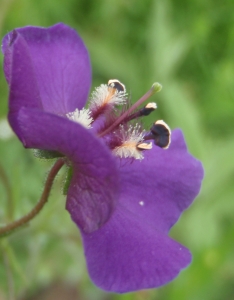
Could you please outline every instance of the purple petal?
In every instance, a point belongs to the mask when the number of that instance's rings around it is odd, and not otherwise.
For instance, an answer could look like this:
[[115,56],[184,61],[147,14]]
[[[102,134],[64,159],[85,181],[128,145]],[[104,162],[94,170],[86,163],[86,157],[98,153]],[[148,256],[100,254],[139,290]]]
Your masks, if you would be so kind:
[[188,153],[181,130],[174,130],[172,134],[172,142],[169,149],[165,150],[155,146],[153,149],[145,153],[145,158],[141,161],[136,161],[130,164],[124,164],[120,169],[121,187],[120,202],[123,206],[137,217],[162,232],[167,233],[173,224],[174,225],[180,216],[183,210],[189,206],[199,192],[203,175],[203,169],[201,163]]
[[[13,82],[10,78],[14,75],[14,85],[10,87],[12,93],[18,92],[18,86],[22,87],[25,84],[27,88],[27,97],[30,101],[32,107],[39,106],[38,99],[40,98],[40,104],[43,108],[46,111],[58,114],[64,114],[73,111],[77,108],[81,109],[85,105],[88,95],[91,82],[91,70],[89,58],[87,50],[83,42],[74,30],[63,24],[58,24],[49,28],[27,27],[17,29],[4,37],[2,49],[5,55],[4,67],[5,75],[9,83]],[[21,99],[17,97],[18,105],[24,106],[25,102],[25,93]],[[31,80],[29,74],[33,76]],[[12,74],[12,70],[14,70],[14,74]]]
[[25,147],[57,151],[64,154],[73,164],[74,172],[73,177],[68,192],[66,208],[70,213],[73,220],[84,232],[91,232],[97,229],[101,226],[108,220],[112,213],[118,196],[118,176],[115,161],[110,152],[94,135],[82,126],[65,118],[35,110],[26,108],[22,108],[18,113],[17,120],[19,127],[19,135]]
[[101,228],[97,231],[90,234],[83,234],[83,239],[88,268],[90,276],[96,285],[105,290],[120,293],[133,291],[142,289],[159,287],[176,277],[182,268],[186,267],[191,262],[191,254],[187,249],[148,224],[144,219],[140,219],[119,205],[115,212],[109,221]]
[[[14,47],[9,47],[9,51],[12,51],[11,56],[11,60],[9,69],[13,68],[14,72],[7,75],[10,82],[9,109],[9,114],[13,113],[17,113],[22,107],[37,108],[43,110],[40,94],[37,83],[36,75],[34,69],[27,44],[24,38],[20,35],[14,32]],[[5,59],[9,60],[9,56],[6,54]]]

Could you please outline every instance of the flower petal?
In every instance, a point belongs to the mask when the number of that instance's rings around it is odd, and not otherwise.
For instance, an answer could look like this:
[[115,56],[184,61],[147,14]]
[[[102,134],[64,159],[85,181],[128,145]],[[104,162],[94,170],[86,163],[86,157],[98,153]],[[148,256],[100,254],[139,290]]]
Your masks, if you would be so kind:
[[[16,113],[23,107],[38,108],[43,110],[40,94],[37,83],[36,76],[33,66],[29,51],[26,42],[22,36],[14,32],[14,38],[13,47],[9,47],[10,54],[5,55],[4,59],[8,62],[7,69],[11,71],[5,75],[9,77],[7,77],[10,84],[9,107],[9,116]],[[13,119],[12,126],[15,130],[16,119],[10,117],[10,124]],[[11,73],[12,68],[15,70]]]
[[124,164],[120,169],[121,187],[120,202],[123,206],[137,217],[162,232],[167,233],[171,227],[175,224],[184,209],[190,205],[199,192],[203,175],[203,169],[201,163],[189,154],[186,147],[182,133],[179,129],[172,132],[172,141],[169,149],[165,150],[155,146],[152,150],[145,152],[145,158],[141,161],[136,161],[130,164]]
[[90,234],[83,234],[83,239],[88,268],[90,276],[96,285],[105,290],[120,293],[133,291],[142,289],[159,287],[176,277],[182,268],[186,267],[191,262],[191,254],[187,249],[170,238],[155,229],[142,219],[137,219],[136,216],[130,213],[119,205],[115,212],[109,221],[101,228],[97,231]]
[[91,133],[81,125],[67,119],[51,114],[27,108],[22,108],[17,115],[17,119],[21,139],[25,147],[57,151],[64,154],[73,164],[74,172],[68,192],[66,208],[70,213],[73,220],[84,232],[91,232],[96,230],[106,222],[113,212],[118,195],[118,175],[114,158],[104,144]]
[[[12,70],[18,74],[14,74],[14,87],[10,86],[12,94],[17,90],[15,87],[18,79],[20,85],[24,84],[29,87],[28,92],[28,98],[30,98],[33,106],[38,105],[38,91],[40,96],[42,106],[44,110],[61,115],[73,111],[77,108],[81,109],[85,105],[88,95],[91,82],[91,71],[90,62],[87,50],[82,40],[73,29],[63,24],[58,24],[48,28],[33,27],[31,26],[17,29],[4,37],[2,49],[5,55],[4,69],[7,80],[11,84]],[[35,80],[36,84],[30,84],[28,83]],[[33,79],[29,79],[29,74],[32,74]],[[23,106],[25,101],[19,99],[18,101],[22,101]],[[35,90],[37,96],[35,99]]]

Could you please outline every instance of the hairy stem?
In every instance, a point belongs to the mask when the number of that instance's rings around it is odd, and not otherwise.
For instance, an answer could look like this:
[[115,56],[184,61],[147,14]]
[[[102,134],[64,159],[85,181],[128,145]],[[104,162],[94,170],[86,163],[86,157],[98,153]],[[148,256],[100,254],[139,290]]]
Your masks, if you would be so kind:
[[55,178],[57,174],[64,164],[64,160],[62,159],[58,159],[50,171],[46,180],[46,181],[43,192],[39,201],[36,205],[28,214],[21,218],[9,224],[2,227],[0,227],[0,236],[8,234],[14,230],[24,225],[33,219],[41,210],[44,206],[47,201]]

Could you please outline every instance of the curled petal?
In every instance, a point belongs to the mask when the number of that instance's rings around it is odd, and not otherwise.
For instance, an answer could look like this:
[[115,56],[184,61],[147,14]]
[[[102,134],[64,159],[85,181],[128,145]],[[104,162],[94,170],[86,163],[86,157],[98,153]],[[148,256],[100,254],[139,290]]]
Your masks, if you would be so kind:
[[[27,103],[32,107],[39,107],[46,111],[63,115],[69,112],[73,111],[77,108],[81,109],[85,105],[88,95],[91,82],[91,71],[90,62],[87,50],[82,40],[74,30],[63,24],[58,24],[48,28],[33,27],[31,26],[17,29],[11,32],[3,38],[4,67],[5,75],[10,85],[10,109],[13,104],[12,95],[16,94],[15,99],[17,99],[18,106],[24,106],[27,98]],[[21,88],[25,85],[24,89]]]
[[128,292],[142,289],[158,287],[168,282],[178,275],[181,269],[185,268],[191,262],[191,255],[188,249],[187,249],[148,224],[127,211],[122,207],[118,206],[110,221],[97,231],[90,234],[83,234],[83,239],[87,264],[90,276],[96,285],[105,290],[120,293]]
[[104,144],[91,133],[81,125],[67,119],[47,113],[27,108],[23,108],[18,112],[17,119],[19,126],[19,132],[25,147],[56,151],[64,154],[72,163],[74,172],[68,192],[66,207],[70,213],[73,220],[84,232],[93,232],[103,225],[110,217],[115,207],[116,201],[118,197],[118,175],[114,159]]

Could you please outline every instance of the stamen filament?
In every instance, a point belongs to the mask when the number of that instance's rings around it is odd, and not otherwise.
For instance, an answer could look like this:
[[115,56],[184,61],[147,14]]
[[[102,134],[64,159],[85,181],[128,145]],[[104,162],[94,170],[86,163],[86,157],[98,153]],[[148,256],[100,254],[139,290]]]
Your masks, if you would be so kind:
[[156,103],[148,103],[146,106],[133,113],[127,117],[124,121],[125,121],[125,123],[137,118],[144,116],[147,116],[157,108],[157,107]]
[[162,88],[161,84],[159,83],[154,83],[149,91],[145,94],[135,103],[126,111],[109,127],[98,135],[101,137],[109,133],[110,132],[125,120],[132,112],[143,103],[150,97],[157,92],[159,92]]
[[155,137],[152,133],[148,133],[150,134],[145,135],[143,139],[145,141],[154,140],[155,138]]

